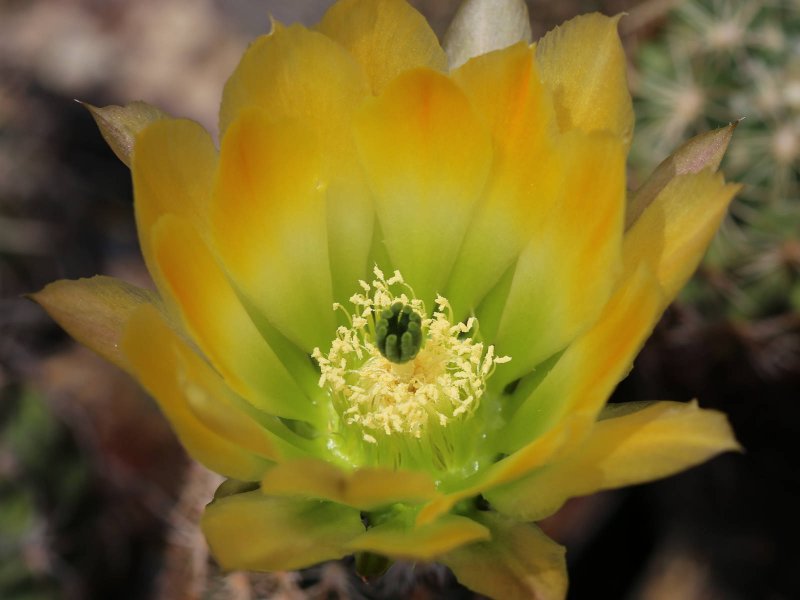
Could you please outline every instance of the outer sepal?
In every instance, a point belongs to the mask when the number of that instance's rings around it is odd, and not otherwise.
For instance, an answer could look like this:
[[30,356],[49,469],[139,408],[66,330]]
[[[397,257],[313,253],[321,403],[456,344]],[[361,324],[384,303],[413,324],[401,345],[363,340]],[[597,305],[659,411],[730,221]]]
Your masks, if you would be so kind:
[[140,101],[135,101],[124,106],[112,105],[100,108],[87,103],[81,103],[88,109],[98,126],[102,135],[117,157],[127,166],[131,167],[131,157],[135,140],[137,134],[152,122],[169,117],[166,113],[155,107]]
[[522,0],[465,0],[456,13],[444,37],[444,45],[450,68],[455,69],[474,57],[507,47],[519,42],[531,43],[532,37],[531,27],[526,3]]
[[565,557],[565,549],[550,539],[535,526],[515,522],[492,512],[483,512],[473,515],[474,519],[489,529],[492,539],[460,547],[438,559],[451,568],[459,581],[474,591],[499,600],[560,600],[566,596],[567,580]]

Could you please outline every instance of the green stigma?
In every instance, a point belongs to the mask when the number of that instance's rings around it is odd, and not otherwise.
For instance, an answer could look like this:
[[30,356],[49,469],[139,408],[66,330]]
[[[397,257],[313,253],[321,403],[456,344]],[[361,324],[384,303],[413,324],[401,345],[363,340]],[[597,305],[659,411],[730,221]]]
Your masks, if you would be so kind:
[[381,354],[389,361],[400,364],[407,362],[416,357],[422,345],[422,337],[421,316],[414,311],[410,305],[399,302],[395,302],[391,307],[382,311],[376,323],[375,343]]

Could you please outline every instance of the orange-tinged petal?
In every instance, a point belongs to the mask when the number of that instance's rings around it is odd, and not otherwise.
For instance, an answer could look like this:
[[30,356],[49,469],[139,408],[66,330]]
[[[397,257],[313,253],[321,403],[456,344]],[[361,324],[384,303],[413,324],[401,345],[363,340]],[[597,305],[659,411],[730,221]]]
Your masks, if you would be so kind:
[[334,290],[338,298],[348,298],[355,282],[366,276],[375,218],[368,190],[359,166],[352,133],[352,117],[370,91],[366,78],[356,62],[345,49],[325,36],[298,26],[285,27],[275,24],[273,33],[257,40],[249,49],[226,86],[221,112],[221,128],[224,132],[244,111],[258,107],[269,121],[295,120],[304,123],[319,149],[320,177],[326,184],[330,261]]
[[347,546],[353,551],[368,551],[398,559],[421,560],[433,560],[443,554],[468,543],[488,539],[491,535],[486,527],[467,517],[448,513],[431,523],[416,526],[402,518],[393,519],[370,528],[362,535],[352,540]]
[[416,503],[428,500],[437,493],[433,480],[426,474],[419,472],[373,468],[361,468],[351,472],[344,471],[326,462],[314,459],[300,459],[282,463],[270,469],[262,479],[261,488],[264,493],[271,496],[294,496],[325,499],[337,502],[363,510],[370,510],[398,502]]
[[381,97],[366,107],[357,122],[356,138],[367,177],[373,192],[383,240],[394,268],[399,269],[421,299],[431,304],[437,292],[442,293],[466,231],[475,205],[484,187],[491,160],[491,148],[489,136],[475,116],[464,93],[447,77],[429,69],[417,69],[402,74],[387,87]]
[[532,238],[520,255],[496,335],[492,338],[499,353],[512,356],[512,361],[499,370],[493,385],[501,386],[529,372],[539,363],[562,349],[579,333],[586,330],[598,316],[611,292],[621,265],[622,233],[625,205],[625,153],[619,139],[607,134],[586,134],[573,132],[564,136],[562,148],[565,170],[561,184],[562,196],[547,216],[532,232]]
[[122,342],[122,350],[134,374],[143,386],[156,400],[189,454],[210,469],[226,476],[246,481],[258,480],[263,474],[273,458],[277,458],[278,454],[267,433],[255,424],[245,425],[248,420],[244,415],[236,426],[241,426],[242,438],[229,439],[225,436],[230,433],[229,423],[219,427],[208,426],[213,419],[201,419],[196,412],[209,403],[230,403],[226,396],[229,392],[224,384],[199,357],[192,356],[192,351],[166,323],[155,308],[143,304],[129,319]]
[[347,542],[365,531],[358,510],[331,502],[266,497],[259,491],[229,496],[215,501],[207,506],[200,524],[214,556],[224,569],[243,569],[261,571],[291,570],[342,557],[350,553],[346,546]]
[[256,328],[226,276],[199,235],[186,220],[172,215],[164,215],[152,230],[153,248],[159,276],[180,309],[183,324],[206,355],[234,390],[266,413],[282,417],[319,423],[321,416]]
[[367,82],[358,64],[344,48],[324,35],[297,25],[286,27],[274,22],[272,33],[259,38],[250,46],[225,86],[220,114],[220,130],[223,135],[244,109],[259,107],[274,121],[289,119],[303,120],[324,139],[341,146],[346,146],[343,130],[349,125],[350,116],[368,92]]
[[463,546],[439,558],[439,561],[451,568],[459,581],[474,591],[499,600],[563,600],[566,594],[567,584],[565,549],[549,538],[535,526],[516,522],[490,512],[476,513],[474,517],[491,531],[491,539]]
[[658,402],[609,406],[584,443],[563,460],[547,466],[516,482],[489,492],[487,497],[495,508],[502,512],[523,520],[537,520],[555,512],[568,498],[644,482],[668,476],[701,463],[722,452],[740,449],[725,416],[717,411],[699,409],[696,403]]
[[217,152],[209,135],[199,124],[186,120],[163,119],[153,122],[137,135],[131,164],[135,202],[136,221],[142,252],[151,274],[155,271],[150,236],[153,225],[162,214],[170,213],[186,218],[201,235],[205,235],[208,229],[208,210],[217,164]]
[[472,310],[512,263],[559,197],[564,167],[555,146],[557,129],[552,104],[540,81],[532,50],[524,44],[518,44],[504,50],[477,57],[453,73],[452,77],[468,97],[479,119],[492,134],[493,162],[488,184],[465,237],[445,295],[455,305]]
[[717,230],[731,200],[741,186],[734,184],[725,184],[721,174],[715,174],[709,169],[696,174],[680,175],[669,181],[626,233],[623,248],[624,261],[626,270],[634,269],[640,262],[646,262],[655,273],[664,294],[664,307],[675,296],[694,271]]
[[618,17],[610,18],[597,13],[579,16],[550,31],[537,44],[537,59],[545,85],[552,93],[555,103],[558,120],[562,130],[580,129],[584,131],[609,131],[622,139],[626,147],[630,144],[633,130],[634,116],[626,78],[626,59],[617,31]]
[[42,306],[54,320],[66,330],[74,339],[90,348],[122,369],[129,370],[129,366],[120,348],[120,344],[124,328],[134,311],[143,304],[160,304],[156,294],[116,279],[104,276],[96,276],[88,279],[72,280],[61,280],[49,284],[39,292],[29,295],[32,299]]
[[293,122],[271,123],[259,110],[248,110],[232,125],[222,144],[218,183],[211,210],[212,230],[216,246],[227,270],[247,297],[279,331],[307,353],[315,347],[326,347],[335,329],[328,248],[325,196],[318,147],[307,130]]
[[434,33],[423,16],[403,0],[342,0],[334,4],[327,12],[317,27],[324,34],[342,44],[363,68],[374,94],[379,94],[388,82],[404,71],[418,67],[427,67],[444,72],[447,66],[447,59]]

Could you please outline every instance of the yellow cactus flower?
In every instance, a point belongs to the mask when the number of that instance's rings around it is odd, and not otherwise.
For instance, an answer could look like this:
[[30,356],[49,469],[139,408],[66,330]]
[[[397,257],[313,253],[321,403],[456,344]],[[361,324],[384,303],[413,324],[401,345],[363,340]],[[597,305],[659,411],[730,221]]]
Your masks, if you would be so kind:
[[159,291],[155,294],[107,277],[53,283],[33,296],[69,333],[133,375],[153,395],[191,456],[228,479],[207,508],[201,524],[215,558],[226,569],[278,570],[299,568],[354,553],[444,563],[464,585],[494,598],[563,598],[566,588],[564,550],[529,522],[549,516],[571,497],[666,476],[738,447],[724,416],[691,403],[661,402],[603,406],[666,306],[694,270],[737,188],[715,173],[733,126],[693,139],[664,162],[636,195],[626,196],[625,161],[632,134],[633,117],[616,19],[594,14],[572,19],[531,46],[518,2],[466,2],[442,48],[424,18],[402,0],[339,0],[315,28],[278,25],[250,46],[226,86],[220,111],[221,147],[195,122],[172,118],[142,103],[92,110],[103,134],[132,171],[137,226],[144,259]]

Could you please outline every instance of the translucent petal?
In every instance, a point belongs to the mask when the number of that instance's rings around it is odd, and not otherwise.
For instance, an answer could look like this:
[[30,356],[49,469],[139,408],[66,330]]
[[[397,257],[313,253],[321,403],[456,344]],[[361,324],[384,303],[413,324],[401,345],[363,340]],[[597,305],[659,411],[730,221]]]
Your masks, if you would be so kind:
[[404,71],[418,67],[428,67],[442,72],[447,68],[447,60],[435,34],[423,16],[407,3],[400,0],[344,0],[334,3],[317,27],[321,32],[343,45],[363,68],[374,94],[379,94],[390,81]]
[[150,236],[154,224],[163,214],[170,213],[183,217],[204,237],[208,231],[208,209],[217,167],[217,152],[209,135],[199,124],[186,120],[163,119],[154,122],[138,134],[131,163],[135,202],[136,221],[142,252],[151,274],[156,270],[153,260]]
[[626,233],[623,248],[624,261],[626,270],[634,269],[640,262],[646,262],[655,273],[664,294],[664,307],[676,295],[697,267],[704,253],[716,232],[730,202],[741,186],[733,184],[725,184],[722,175],[714,173],[709,169],[696,174],[680,175],[670,180]]
[[[228,418],[237,420],[235,428],[242,432],[232,440],[227,437],[230,433],[230,422],[218,423],[204,408],[210,403],[230,404],[229,391],[222,380],[185,343],[165,322],[156,309],[144,304],[129,319],[122,342],[122,350],[133,373],[144,387],[156,400],[189,454],[210,469],[226,476],[247,481],[258,480],[265,471],[271,459],[278,458],[278,453],[269,435],[243,414],[239,417],[232,413]],[[200,418],[197,411],[209,418]]]
[[323,417],[297,384],[256,328],[218,263],[198,234],[186,220],[172,215],[163,215],[152,232],[153,246],[159,277],[180,309],[183,324],[207,356],[232,388],[261,410],[277,416],[319,423]]
[[201,526],[213,554],[221,566],[227,570],[239,569],[262,571],[294,570],[324,561],[340,558],[350,553],[345,544],[365,530],[358,510],[332,502],[266,497],[259,491],[224,497],[207,506],[201,522]]
[[490,512],[476,513],[474,517],[491,531],[491,539],[463,546],[439,558],[441,562],[452,569],[457,579],[472,590],[498,600],[563,600],[566,594],[567,584],[565,549],[549,538],[535,526],[516,522]]
[[618,17],[609,18],[598,13],[579,16],[550,31],[537,44],[537,59],[545,86],[553,93],[559,123],[563,131],[579,128],[584,131],[609,131],[622,139],[626,147],[630,145],[633,129],[634,117],[631,99],[627,84],[626,59],[617,31]]
[[211,214],[213,237],[226,268],[245,295],[278,330],[308,354],[315,347],[326,347],[335,329],[328,250],[326,208],[323,176],[318,147],[307,129],[292,122],[271,123],[260,110],[247,110],[231,127],[222,144],[219,173]]
[[100,108],[87,103],[82,103],[89,111],[97,124],[103,137],[117,157],[125,164],[130,167],[132,154],[136,137],[138,133],[151,123],[157,120],[168,118],[168,115],[156,107],[140,101],[135,101],[123,106],[112,105]]
[[[652,330],[664,306],[660,287],[646,266],[642,266],[622,279],[597,320],[595,325],[571,344],[541,383],[522,403],[498,439],[501,451],[509,453],[525,445],[545,431],[559,424],[568,415],[575,419],[584,414],[588,422],[592,422],[617,384],[628,372],[637,353]],[[581,440],[580,432],[575,432],[575,441]]]
[[722,452],[740,449],[725,416],[717,411],[699,409],[696,403],[657,402],[653,403],[638,403],[633,407],[622,405],[610,405],[583,445],[562,460],[532,473],[523,479],[488,492],[487,497],[495,508],[518,519],[537,520],[555,512],[570,497],[586,495],[597,491],[640,483],[668,476],[701,463]]
[[539,363],[562,349],[577,335],[588,328],[598,316],[610,294],[620,271],[625,200],[625,152],[618,138],[605,134],[586,135],[578,131],[565,136],[561,147],[565,166],[560,187],[563,194],[544,220],[534,229],[532,238],[520,255],[498,329],[493,339],[499,353],[512,356],[512,361],[499,370],[494,385],[501,386],[529,372]]
[[552,104],[540,81],[532,50],[522,43],[509,48],[476,58],[453,73],[452,77],[468,97],[478,117],[491,134],[494,151],[491,171],[486,189],[478,205],[458,257],[445,295],[453,305],[464,307],[464,314],[455,315],[461,319],[477,305],[491,287],[497,282],[538,228],[558,198],[564,170],[560,155],[556,150],[557,129]]
[[357,122],[357,140],[363,165],[374,196],[383,239],[394,267],[400,270],[421,299],[432,304],[436,292],[442,293],[470,220],[473,209],[484,187],[491,160],[491,146],[488,134],[477,120],[466,97],[451,80],[432,70],[419,69],[403,73],[387,87],[381,97],[366,107]]

